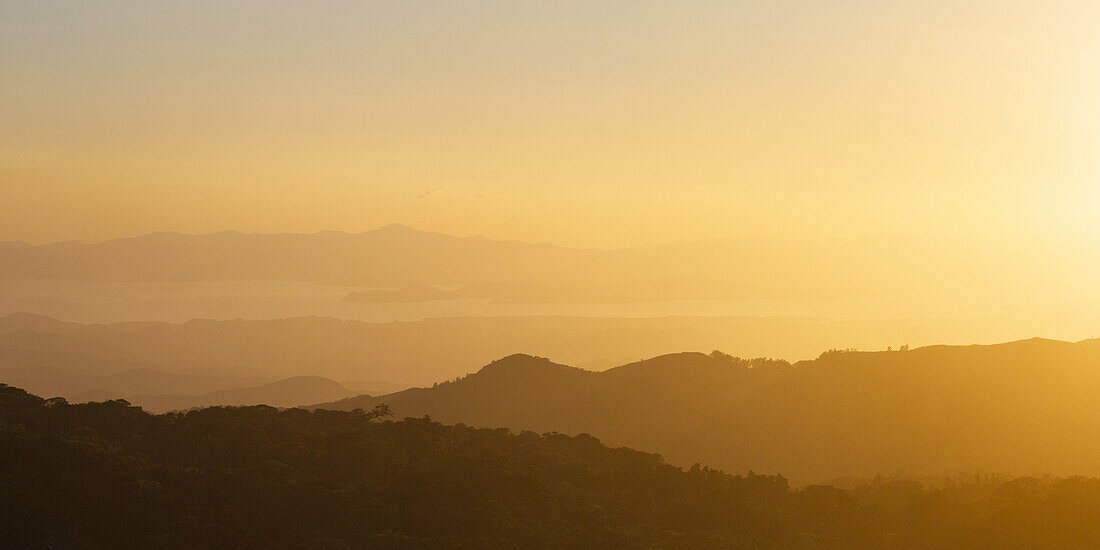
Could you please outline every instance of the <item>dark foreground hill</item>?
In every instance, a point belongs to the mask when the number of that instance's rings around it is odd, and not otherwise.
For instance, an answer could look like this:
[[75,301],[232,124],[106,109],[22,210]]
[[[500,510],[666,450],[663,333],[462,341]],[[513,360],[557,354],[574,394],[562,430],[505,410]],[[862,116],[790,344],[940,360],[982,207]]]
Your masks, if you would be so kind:
[[427,419],[379,421],[384,412],[279,410],[270,407],[214,408],[154,417],[121,401],[72,405],[60,400],[45,400],[0,384],[0,530],[5,548],[311,548],[315,549],[556,548],[952,549],[973,548],[1097,548],[1100,541],[1100,480],[1080,478],[1061,480],[1024,478],[1002,483],[987,477],[931,489],[910,482],[878,480],[849,491],[821,485],[793,491],[781,476],[732,476],[698,466],[686,471],[665,464],[658,455],[606,447],[592,437],[446,426]]
[[1100,340],[1071,343],[1037,339],[990,346],[934,346],[905,352],[828,352],[815,360],[790,364],[784,361],[742,360],[719,354],[684,353],[664,356],[600,372],[581,370],[524,355],[509,356],[459,380],[378,397],[362,396],[319,406],[338,409],[367,408],[384,402],[400,416],[428,415],[443,422],[567,433],[589,433],[607,442],[662,454],[675,464],[687,465],[699,461],[728,470],[781,473],[802,484],[850,475],[865,477],[902,471],[939,475],[948,472],[998,472],[1100,475]]

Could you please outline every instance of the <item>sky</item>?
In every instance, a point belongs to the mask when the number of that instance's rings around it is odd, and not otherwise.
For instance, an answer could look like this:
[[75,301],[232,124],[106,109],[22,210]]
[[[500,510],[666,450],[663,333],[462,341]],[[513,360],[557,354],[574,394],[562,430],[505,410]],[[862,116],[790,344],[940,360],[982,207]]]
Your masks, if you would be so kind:
[[158,231],[201,233],[230,229],[255,232],[363,231],[397,221],[427,230],[589,247],[610,247],[657,241],[740,237],[805,238],[909,236],[1015,243],[1088,245],[1100,242],[1100,8],[1096,1],[691,1],[401,2],[194,1],[182,2],[3,2],[0,12],[0,241],[101,240]]

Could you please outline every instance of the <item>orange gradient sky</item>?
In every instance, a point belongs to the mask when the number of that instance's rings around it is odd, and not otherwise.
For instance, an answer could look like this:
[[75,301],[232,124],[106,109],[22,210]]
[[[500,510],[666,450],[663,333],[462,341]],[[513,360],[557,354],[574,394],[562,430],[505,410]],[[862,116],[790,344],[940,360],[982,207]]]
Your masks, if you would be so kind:
[[762,235],[781,238],[911,235],[1013,242],[1092,244],[1100,239],[1100,3],[1034,1],[864,1],[772,0],[733,2],[108,2],[7,2],[0,9],[0,240],[99,240],[156,231],[208,232],[230,228],[255,232],[363,231],[394,221],[442,232],[603,247],[664,240]]

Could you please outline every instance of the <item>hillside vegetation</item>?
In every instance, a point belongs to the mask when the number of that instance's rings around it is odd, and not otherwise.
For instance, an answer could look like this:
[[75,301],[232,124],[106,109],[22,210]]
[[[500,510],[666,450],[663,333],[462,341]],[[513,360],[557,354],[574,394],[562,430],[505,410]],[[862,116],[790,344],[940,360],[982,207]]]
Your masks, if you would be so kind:
[[1079,478],[1062,480],[1024,478],[1006,482],[983,478],[928,489],[911,482],[878,480],[850,491],[820,485],[794,491],[780,476],[733,476],[697,466],[685,471],[668,465],[657,455],[607,447],[592,437],[447,426],[424,418],[382,422],[385,410],[341,412],[262,407],[212,408],[182,414],[150,415],[121,401],[75,405],[39,398],[0,384],[0,524],[6,548],[300,548],[329,549],[530,548],[702,548],[807,549],[830,548],[902,549],[917,548],[1096,548],[1100,543],[1100,480]]

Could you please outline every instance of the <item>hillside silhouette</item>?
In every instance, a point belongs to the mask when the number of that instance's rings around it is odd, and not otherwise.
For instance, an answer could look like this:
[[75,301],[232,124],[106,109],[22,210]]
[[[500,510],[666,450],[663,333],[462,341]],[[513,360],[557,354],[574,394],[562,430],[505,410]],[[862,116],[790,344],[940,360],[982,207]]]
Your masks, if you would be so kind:
[[934,346],[907,351],[823,353],[817,360],[792,363],[764,359],[744,360],[721,354],[683,353],[663,356],[599,372],[576,369],[531,356],[513,355],[492,363],[476,373],[454,381],[377,397],[362,396],[313,407],[346,410],[386,404],[399,416],[429,416],[444,422],[524,430],[590,433],[609,443],[660,453],[676,465],[700,461],[730,471],[776,472],[803,483],[850,475],[867,476],[904,471],[938,475],[948,471],[1078,474],[1100,474],[1100,349],[1100,340],[1072,343],[1035,339],[990,346]]
[[[6,548],[261,548],[360,549],[494,548],[843,549],[1094,548],[1100,543],[1100,479],[979,478],[947,480],[937,489],[902,480],[880,479],[846,490],[824,485],[793,490],[782,476],[733,476],[697,465],[686,471],[664,463],[659,455],[606,446],[593,437],[447,426],[426,418],[385,421],[385,408],[347,412],[259,407],[213,408],[155,416],[120,401],[73,405],[57,399],[45,400],[0,383],[0,528]],[[574,370],[544,364],[533,369],[574,376]],[[504,375],[524,365],[497,365],[487,374]]]
[[[648,357],[686,350],[734,349],[742,356],[777,356],[793,360],[815,357],[823,350],[837,347],[884,348],[890,343],[960,341],[966,343],[995,341],[1000,332],[1031,335],[1024,324],[1008,328],[984,318],[961,318],[948,324],[941,320],[877,320],[842,322],[820,319],[757,317],[655,317],[621,318],[574,316],[521,316],[430,318],[417,321],[375,323],[324,317],[305,317],[265,320],[221,320],[199,319],[179,323],[127,322],[104,324],[75,323],[27,313],[0,316],[0,354],[42,354],[36,363],[54,369],[104,375],[142,369],[184,374],[234,378],[238,381],[187,394],[261,384],[292,376],[309,375],[326,377],[371,395],[447,380],[473,372],[493,359],[517,352],[554,358],[561,362],[591,370],[603,370]],[[51,395],[72,396],[53,385],[39,385],[30,378],[20,378],[21,387]],[[170,389],[149,389],[141,393],[173,393]]]
[[[804,362],[742,360],[718,354],[673,354],[602,371],[557,366],[528,356],[513,356],[456,382],[391,394],[403,381],[431,385],[477,370],[478,358],[518,349],[582,356],[596,352],[644,355],[677,343],[697,343],[726,328],[738,339],[754,334],[742,324],[716,325],[713,320],[538,318],[437,319],[422,322],[377,324],[310,318],[269,321],[194,321],[180,324],[154,323],[78,324],[27,314],[0,317],[0,382],[23,385],[43,395],[64,397],[73,402],[122,398],[156,411],[217,404],[326,405],[347,409],[385,402],[401,415],[422,416],[480,426],[592,434],[611,443],[663,454],[675,465],[702,462],[731,471],[780,472],[799,483],[904,471],[936,475],[957,471],[1074,474],[1099,474],[1100,410],[1093,397],[1100,389],[1100,344],[1093,340],[1074,343],[1035,339],[991,346],[933,346],[902,352],[832,352]],[[336,402],[348,390],[255,397],[249,389],[296,376],[322,377],[351,391],[375,396]]]

